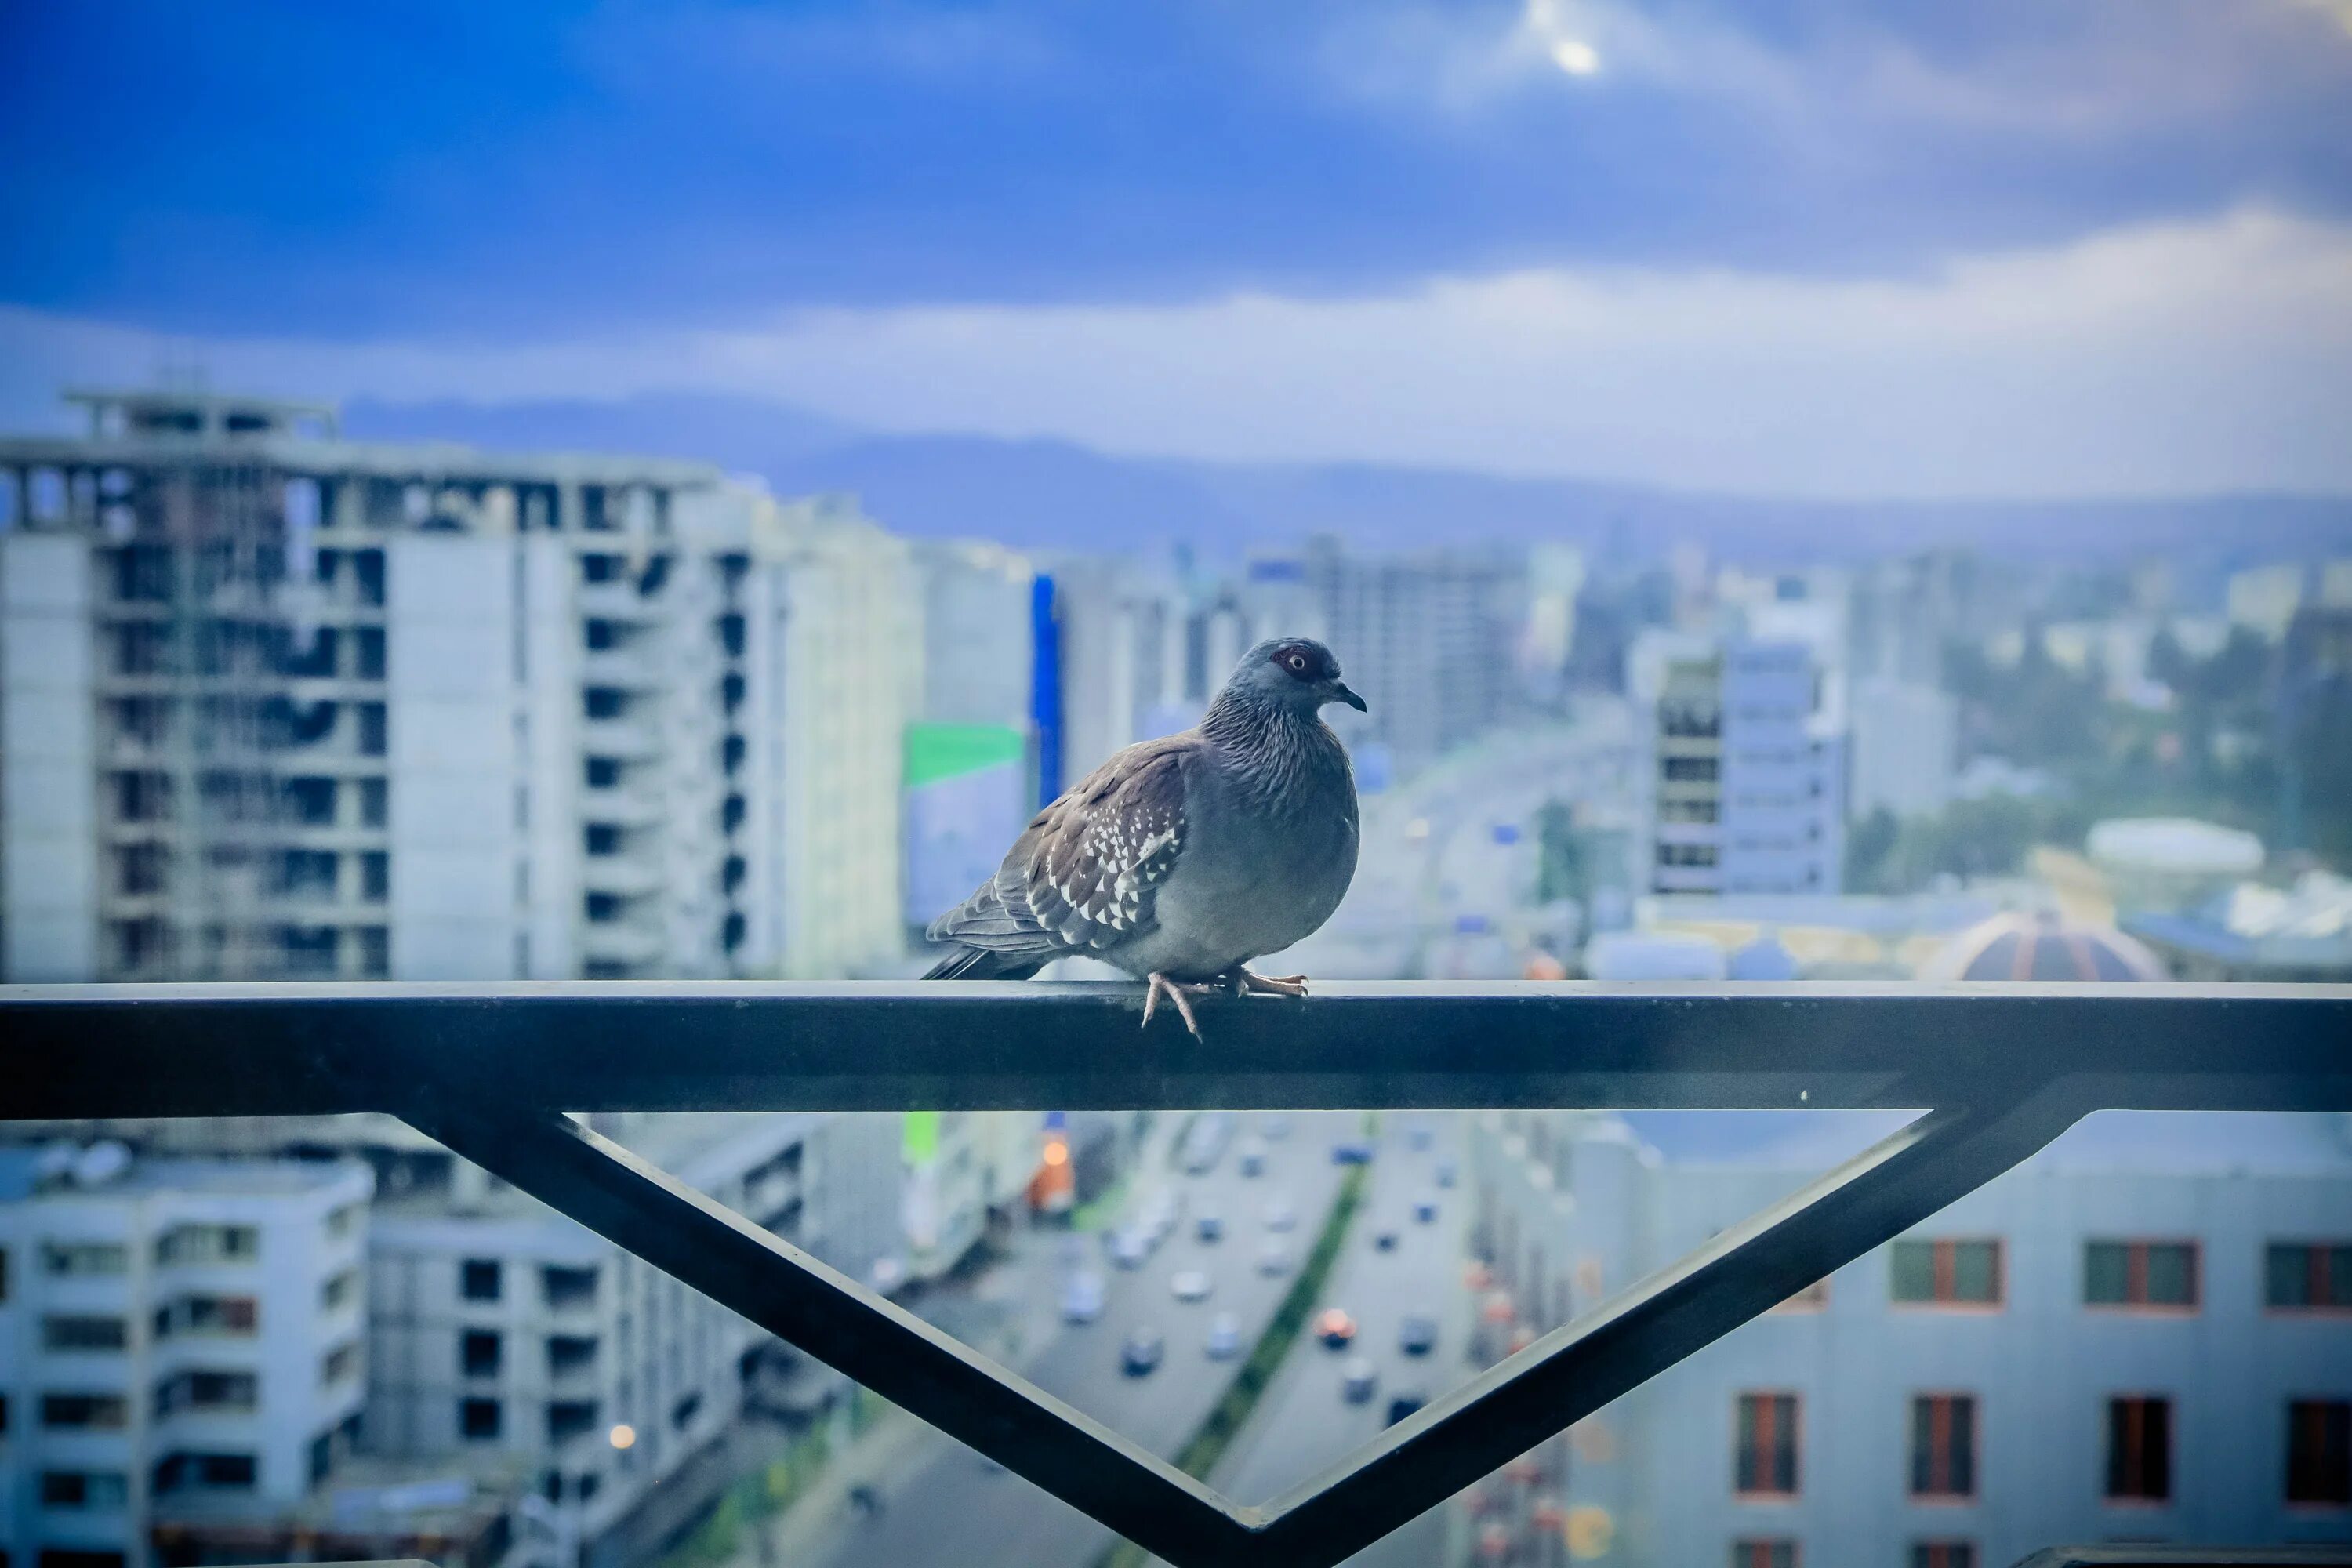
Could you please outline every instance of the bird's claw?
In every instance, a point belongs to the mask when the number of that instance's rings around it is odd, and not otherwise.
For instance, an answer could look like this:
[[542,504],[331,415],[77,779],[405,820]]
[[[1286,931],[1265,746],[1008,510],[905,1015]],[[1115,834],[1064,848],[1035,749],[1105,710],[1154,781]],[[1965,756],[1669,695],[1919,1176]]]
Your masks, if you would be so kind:
[[1147,991],[1141,1026],[1148,1027],[1154,1015],[1159,996],[1165,994],[1181,1017],[1189,1032],[1196,1038],[1202,1037],[1188,997],[1188,993],[1207,994],[1213,987],[1193,983],[1172,980],[1164,973],[1155,972],[1147,976]]
[[1258,975],[1238,966],[1232,979],[1235,995],[1246,996],[1251,995],[1297,997],[1307,995],[1307,977],[1303,974],[1281,977]]

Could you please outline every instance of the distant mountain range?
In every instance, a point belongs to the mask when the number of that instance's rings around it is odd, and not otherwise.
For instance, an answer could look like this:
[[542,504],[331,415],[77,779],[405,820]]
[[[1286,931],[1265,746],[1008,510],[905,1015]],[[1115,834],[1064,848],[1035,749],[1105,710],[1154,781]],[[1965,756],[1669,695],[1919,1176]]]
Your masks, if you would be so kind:
[[697,458],[765,477],[780,493],[852,490],[887,527],[915,537],[989,537],[1020,548],[1098,550],[1183,543],[1212,558],[1328,531],[1374,551],[1479,542],[1570,541],[1621,563],[1654,558],[1681,541],[1700,543],[1720,558],[1755,563],[1864,559],[1940,545],[1971,545],[1993,556],[2057,562],[2166,555],[2186,569],[2218,571],[2249,562],[2352,554],[2352,499],[2254,496],[2116,501],[1831,502],[1717,495],[1381,464],[1244,464],[1113,456],[1062,440],[865,432],[783,405],[730,395],[659,395],[617,402],[550,401],[511,404],[356,402],[346,410],[345,427],[354,438],[457,441],[492,448],[606,450]]

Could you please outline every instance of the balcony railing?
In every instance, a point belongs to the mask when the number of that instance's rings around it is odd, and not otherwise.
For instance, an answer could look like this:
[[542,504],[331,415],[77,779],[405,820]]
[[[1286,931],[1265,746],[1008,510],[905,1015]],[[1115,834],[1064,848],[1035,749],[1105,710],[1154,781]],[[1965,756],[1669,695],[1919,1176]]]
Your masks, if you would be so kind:
[[[1325,1568],[2010,1168],[2097,1109],[2352,1111],[2352,987],[1748,985],[1646,989],[1589,985],[1329,984],[1306,1002],[1223,1001],[1201,1006],[1202,1040],[1169,1022],[1138,1033],[1140,988],[1118,985],[621,984],[532,986],[384,984],[0,988],[0,1119],[391,1113],[1182,1567]],[[1242,1508],[827,1267],[563,1116],[567,1110],[884,1110],[941,1108],[1920,1108],[1918,1121],[1408,1417],[1325,1476],[1264,1507]]]

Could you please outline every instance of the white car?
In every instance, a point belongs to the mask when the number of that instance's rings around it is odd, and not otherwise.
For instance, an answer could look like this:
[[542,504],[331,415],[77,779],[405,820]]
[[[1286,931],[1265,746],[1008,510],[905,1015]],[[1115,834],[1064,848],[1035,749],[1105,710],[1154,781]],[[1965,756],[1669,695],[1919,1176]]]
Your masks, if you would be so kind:
[[1287,1271],[1290,1262],[1288,1248],[1278,1239],[1269,1237],[1259,1249],[1256,1263],[1257,1271],[1264,1276],[1278,1276]]
[[1296,1208],[1286,1201],[1277,1200],[1267,1205],[1264,1211],[1264,1223],[1270,1231],[1287,1232],[1297,1226],[1298,1216]]
[[1213,1289],[1213,1282],[1205,1272],[1196,1269],[1186,1269],[1174,1275],[1171,1282],[1171,1291],[1177,1300],[1184,1302],[1197,1302],[1207,1300]]

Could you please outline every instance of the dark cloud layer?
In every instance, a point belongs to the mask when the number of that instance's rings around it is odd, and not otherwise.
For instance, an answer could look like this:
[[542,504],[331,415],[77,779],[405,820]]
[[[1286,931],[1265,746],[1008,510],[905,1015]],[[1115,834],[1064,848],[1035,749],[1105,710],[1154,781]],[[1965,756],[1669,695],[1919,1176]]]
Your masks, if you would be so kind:
[[[1378,290],[1432,275],[1568,263],[1902,275],[1961,254],[2256,205],[2336,217],[2352,208],[2352,33],[2344,6],[2310,0],[1767,0],[1737,4],[1404,5],[1384,0],[1147,6],[1071,0],[1018,5],[320,6],[226,2],[205,7],[5,5],[10,89],[0,95],[0,300],[190,332],[478,338],[715,321],[796,304],[1187,299],[1252,288],[1310,294]],[[1583,44],[1600,68],[1577,76],[1557,64],[1562,43]]]

